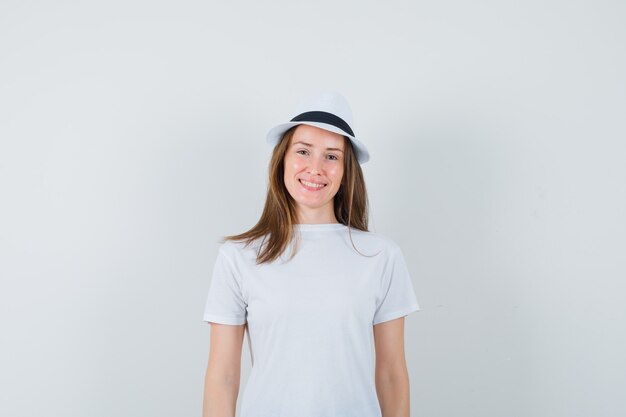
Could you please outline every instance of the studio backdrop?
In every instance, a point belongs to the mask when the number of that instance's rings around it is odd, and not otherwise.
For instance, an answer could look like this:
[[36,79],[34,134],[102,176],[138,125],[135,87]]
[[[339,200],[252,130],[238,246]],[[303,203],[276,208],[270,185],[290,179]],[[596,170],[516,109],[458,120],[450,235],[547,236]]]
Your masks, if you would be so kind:
[[[626,306],[626,130],[623,119],[626,112],[626,5],[620,1],[491,1],[283,2],[161,1],[53,2],[4,0],[0,14],[0,415],[15,417],[200,416],[211,327],[201,319],[220,237],[245,231],[257,222],[264,202],[271,149],[265,142],[266,129],[283,120],[302,97],[323,89],[339,90],[350,100],[359,134],[372,155],[363,168],[370,201],[370,230],[389,236],[402,247],[421,309],[406,318],[405,331],[412,417],[616,417],[626,415]],[[248,345],[244,342],[241,386],[251,371]]]

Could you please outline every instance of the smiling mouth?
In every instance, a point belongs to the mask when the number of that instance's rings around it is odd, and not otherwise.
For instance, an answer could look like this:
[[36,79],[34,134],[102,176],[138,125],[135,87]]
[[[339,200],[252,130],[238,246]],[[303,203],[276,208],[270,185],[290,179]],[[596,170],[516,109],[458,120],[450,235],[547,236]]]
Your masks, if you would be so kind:
[[[299,180],[300,184],[306,189],[310,191],[316,191],[321,189],[327,186],[327,184],[323,184],[319,185],[314,183],[303,182],[300,178]],[[310,185],[313,184],[315,185]]]

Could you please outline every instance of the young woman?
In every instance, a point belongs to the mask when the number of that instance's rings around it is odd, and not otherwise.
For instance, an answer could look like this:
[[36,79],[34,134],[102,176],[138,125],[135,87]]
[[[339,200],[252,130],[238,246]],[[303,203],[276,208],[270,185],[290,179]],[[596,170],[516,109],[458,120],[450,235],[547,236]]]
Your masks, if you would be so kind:
[[203,417],[234,417],[240,382],[241,353],[244,333],[247,329],[252,368],[242,399],[240,417],[409,417],[409,382],[404,349],[404,315],[420,310],[401,248],[391,239],[368,230],[367,195],[361,164],[370,159],[366,146],[354,136],[351,110],[345,98],[337,92],[323,92],[303,102],[291,120],[270,130],[267,140],[274,148],[269,168],[268,194],[263,212],[256,226],[243,234],[225,237],[219,249],[204,313],[204,320],[211,323],[210,351],[205,381]]

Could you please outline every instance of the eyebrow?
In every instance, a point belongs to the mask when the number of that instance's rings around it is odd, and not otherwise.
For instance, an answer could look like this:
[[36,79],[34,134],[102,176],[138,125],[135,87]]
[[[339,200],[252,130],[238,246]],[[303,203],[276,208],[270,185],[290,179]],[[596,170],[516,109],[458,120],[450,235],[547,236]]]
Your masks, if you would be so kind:
[[[300,144],[304,145],[308,147],[312,147],[313,146],[312,144],[300,141],[292,143],[294,144],[291,145],[294,146],[297,144]],[[330,148],[326,148],[326,150],[334,151],[338,151],[343,153],[343,150],[338,148],[332,148],[328,147]]]

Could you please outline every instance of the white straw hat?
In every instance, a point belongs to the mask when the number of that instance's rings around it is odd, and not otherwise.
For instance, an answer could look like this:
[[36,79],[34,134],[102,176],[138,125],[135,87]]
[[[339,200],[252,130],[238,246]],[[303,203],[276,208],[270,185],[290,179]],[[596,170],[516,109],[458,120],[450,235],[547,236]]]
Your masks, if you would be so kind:
[[361,165],[369,160],[369,153],[365,145],[355,137],[352,111],[347,101],[339,92],[333,91],[325,91],[310,97],[303,101],[297,108],[289,122],[280,124],[273,127],[268,133],[266,139],[267,143],[274,146],[279,142],[285,132],[293,126],[301,124],[305,124],[320,128],[346,136],[351,140],[358,161]]

